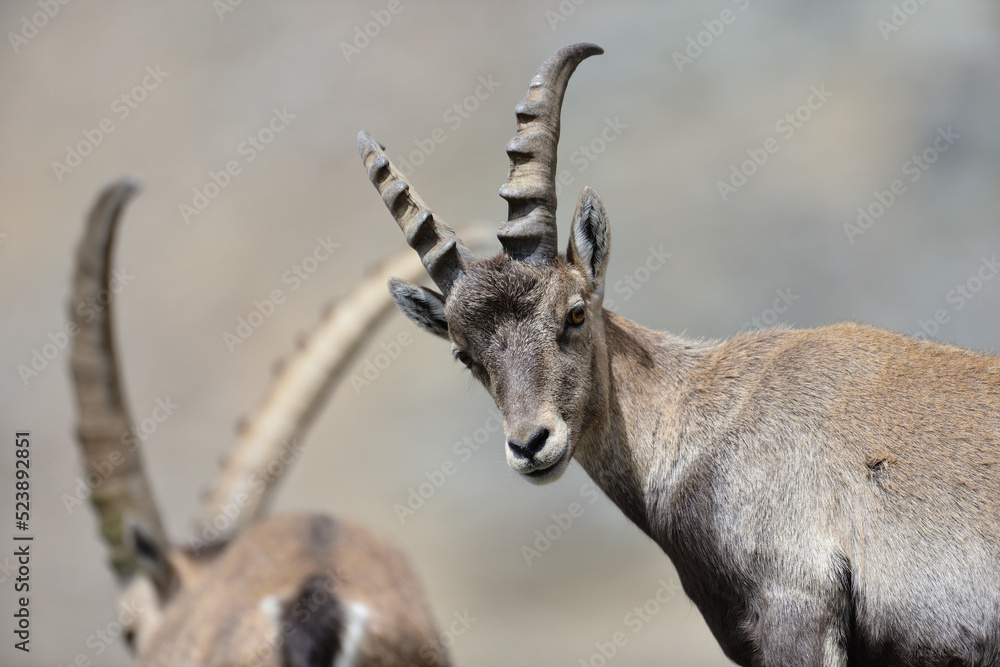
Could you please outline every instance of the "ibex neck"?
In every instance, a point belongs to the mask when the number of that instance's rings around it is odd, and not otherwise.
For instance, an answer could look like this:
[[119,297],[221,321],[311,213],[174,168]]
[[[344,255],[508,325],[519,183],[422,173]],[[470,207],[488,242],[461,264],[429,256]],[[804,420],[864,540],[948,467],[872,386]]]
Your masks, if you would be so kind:
[[680,439],[683,410],[684,378],[706,346],[647,329],[605,310],[604,316],[607,356],[607,384],[603,394],[607,405],[593,406],[600,416],[579,445],[576,457],[591,477],[631,520],[656,540],[655,509],[667,491],[680,456]]

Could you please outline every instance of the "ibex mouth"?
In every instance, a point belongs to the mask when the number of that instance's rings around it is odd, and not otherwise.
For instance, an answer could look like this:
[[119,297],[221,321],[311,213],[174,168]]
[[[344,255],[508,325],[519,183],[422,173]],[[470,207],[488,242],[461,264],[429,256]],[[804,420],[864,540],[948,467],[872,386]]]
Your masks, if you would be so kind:
[[559,458],[555,462],[550,465],[527,472],[520,473],[534,484],[546,484],[554,481],[560,478],[568,464],[570,449],[567,447]]

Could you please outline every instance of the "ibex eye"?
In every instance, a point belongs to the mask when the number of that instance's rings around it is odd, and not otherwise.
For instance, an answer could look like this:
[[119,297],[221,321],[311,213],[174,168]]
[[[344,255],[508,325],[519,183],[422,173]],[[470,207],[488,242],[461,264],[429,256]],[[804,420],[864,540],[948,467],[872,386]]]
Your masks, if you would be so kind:
[[567,324],[574,326],[580,326],[585,320],[585,307],[582,305],[578,305],[569,312],[567,319]]
[[463,351],[459,351],[455,355],[457,359],[467,367],[470,367],[474,363],[471,357],[467,353]]

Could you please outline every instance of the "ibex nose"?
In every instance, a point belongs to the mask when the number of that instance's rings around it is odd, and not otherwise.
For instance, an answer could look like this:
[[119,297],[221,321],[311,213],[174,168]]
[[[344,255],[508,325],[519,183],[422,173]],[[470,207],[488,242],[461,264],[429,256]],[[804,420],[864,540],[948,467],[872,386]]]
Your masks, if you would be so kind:
[[542,427],[535,431],[526,444],[519,443],[512,439],[509,439],[507,444],[512,452],[517,456],[524,459],[530,460],[539,452],[543,449],[550,434],[549,429]]

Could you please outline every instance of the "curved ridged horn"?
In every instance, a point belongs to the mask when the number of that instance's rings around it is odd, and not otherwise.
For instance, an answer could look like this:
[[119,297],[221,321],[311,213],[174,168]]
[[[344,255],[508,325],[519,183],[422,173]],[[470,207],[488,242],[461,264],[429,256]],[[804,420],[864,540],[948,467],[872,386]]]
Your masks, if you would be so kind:
[[369,178],[382,197],[386,206],[406,236],[407,242],[418,253],[426,270],[443,294],[447,295],[456,279],[463,273],[465,263],[474,259],[473,254],[444,222],[433,212],[393,166],[382,151],[385,147],[372,139],[365,130],[358,134],[358,147]]
[[[78,248],[69,315],[76,328],[70,361],[79,414],[77,433],[87,470],[111,468],[102,481],[92,489],[91,501],[99,518],[101,533],[111,552],[111,566],[120,582],[125,583],[141,568],[149,572],[162,597],[171,589],[172,574],[165,561],[152,562],[147,558],[139,558],[137,551],[165,554],[170,546],[132,431],[132,424],[120,378],[111,319],[112,303],[108,302],[111,255],[117,224],[125,205],[138,189],[137,181],[127,178],[109,185],[100,194],[89,215],[84,236]],[[142,538],[156,546],[133,543],[129,525],[142,529]]]
[[539,68],[532,79],[525,97],[515,108],[517,131],[506,147],[510,162],[508,182],[500,188],[499,195],[508,201],[508,221],[500,229],[497,235],[508,255],[516,259],[538,264],[550,262],[557,255],[556,196],[555,182],[561,106],[568,81],[580,62],[590,56],[602,54],[603,48],[591,43],[578,43],[560,49]]

